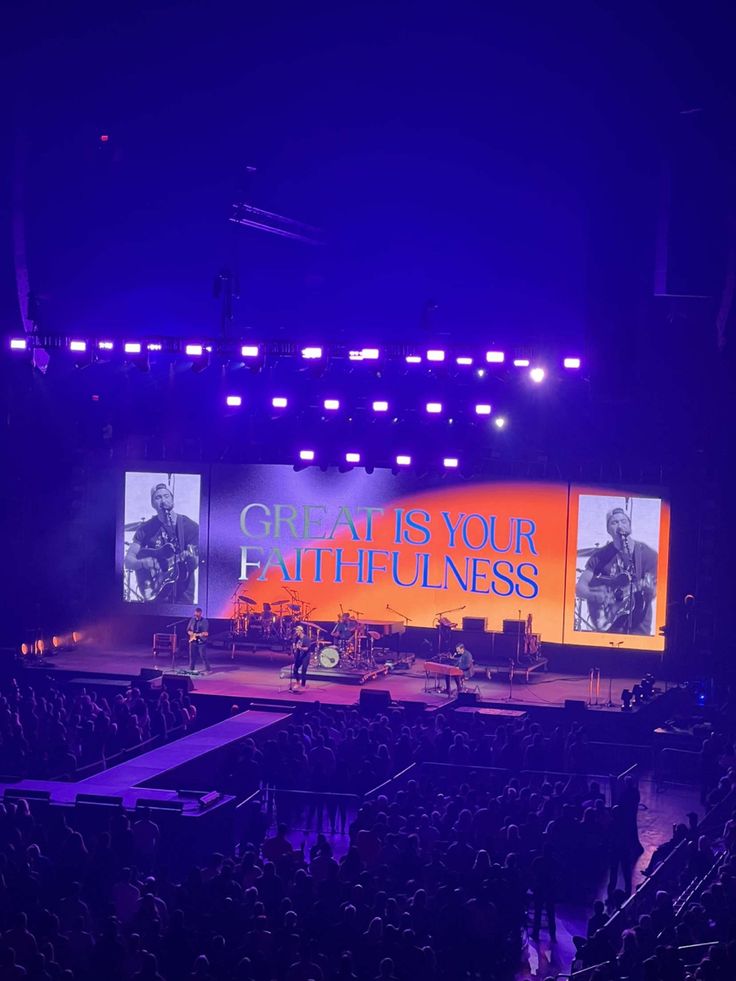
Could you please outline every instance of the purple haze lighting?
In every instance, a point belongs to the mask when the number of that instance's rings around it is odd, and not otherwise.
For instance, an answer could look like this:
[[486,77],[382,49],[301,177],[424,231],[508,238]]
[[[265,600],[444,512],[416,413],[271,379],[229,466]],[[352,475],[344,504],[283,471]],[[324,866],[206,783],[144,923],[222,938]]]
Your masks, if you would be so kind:
[[130,354],[141,354],[141,342],[126,342],[124,345],[124,352]]
[[563,367],[567,369],[579,369],[581,366],[581,359],[578,357],[565,357],[563,361]]
[[240,407],[242,404],[242,397],[238,395],[228,395],[226,398],[226,402],[227,406],[234,407]]
[[87,342],[83,340],[71,340],[69,343],[69,347],[70,351],[84,353],[87,349]]
[[340,406],[340,400],[333,398],[328,398],[323,401],[323,408],[328,411],[335,411],[339,410]]
[[288,401],[286,397],[278,396],[272,398],[271,403],[273,408],[277,408],[279,409],[287,407]]
[[243,345],[241,348],[241,356],[244,358],[259,358],[259,345]]
[[361,458],[360,453],[356,452],[347,452],[345,455],[345,459],[347,463],[360,463]]
[[372,402],[372,408],[374,412],[388,412],[388,402],[384,400],[376,400]]
[[445,351],[437,349],[431,349],[426,352],[427,361],[434,362],[444,362],[445,358]]
[[440,414],[442,411],[442,404],[438,402],[427,402],[425,408],[427,413],[432,414]]
[[457,458],[449,457],[443,458],[443,466],[447,469],[454,469],[459,466],[459,462]]
[[513,360],[514,367],[529,367],[530,363],[529,359],[523,358],[519,358]]
[[535,383],[539,384],[544,380],[545,376],[545,372],[544,368],[538,366],[531,369],[529,373],[530,379]]
[[185,351],[186,355],[193,357],[198,357],[202,356],[203,352],[203,346],[200,344],[187,344],[185,347]]
[[473,362],[473,357],[460,356],[456,358],[456,364],[460,366],[472,366]]
[[506,421],[505,417],[501,416],[497,416],[493,421],[495,426],[499,429],[503,429],[506,425]]
[[491,404],[475,404],[475,413],[478,415],[482,415],[487,416],[491,415]]
[[410,466],[412,462],[411,456],[404,454],[400,454],[396,456],[395,461],[397,466]]
[[24,351],[27,350],[27,340],[24,338],[10,338],[10,350],[20,350]]
[[407,355],[405,359],[407,364],[421,364],[422,360],[421,356],[415,355]]
[[315,458],[315,454],[314,450],[308,449],[303,449],[299,451],[299,459],[303,461],[313,461]]
[[101,350],[109,350],[109,351],[113,350],[114,346],[113,342],[104,340],[98,342],[98,348]]
[[320,359],[323,355],[323,351],[322,347],[316,346],[307,346],[302,348],[301,355],[303,359],[310,360]]
[[486,362],[490,364],[491,363],[499,364],[505,362],[505,356],[504,352],[498,351],[487,351],[486,354]]

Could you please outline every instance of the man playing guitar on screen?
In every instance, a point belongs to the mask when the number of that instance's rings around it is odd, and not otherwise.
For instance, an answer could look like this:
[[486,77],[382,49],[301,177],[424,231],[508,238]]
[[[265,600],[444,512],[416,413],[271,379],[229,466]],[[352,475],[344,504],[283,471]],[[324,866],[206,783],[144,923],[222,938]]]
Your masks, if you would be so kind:
[[204,618],[202,609],[197,607],[187,625],[187,632],[189,639],[189,671],[195,671],[197,656],[201,657],[206,672],[210,673],[211,669],[207,653],[207,639],[209,631],[208,620]]
[[606,527],[612,541],[592,552],[576,585],[576,595],[587,602],[588,616],[582,629],[599,632],[645,635],[652,636],[652,603],[656,594],[658,553],[642,542],[634,541],[631,536],[631,519],[623,508],[615,507],[606,514]]

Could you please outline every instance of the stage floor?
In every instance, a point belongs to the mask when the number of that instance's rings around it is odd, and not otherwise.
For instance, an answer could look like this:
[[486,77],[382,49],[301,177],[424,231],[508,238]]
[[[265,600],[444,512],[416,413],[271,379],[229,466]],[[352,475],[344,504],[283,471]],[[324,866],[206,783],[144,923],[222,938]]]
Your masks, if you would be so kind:
[[[425,691],[425,676],[422,661],[418,659],[409,670],[393,672],[360,685],[337,681],[310,680],[305,691],[299,694],[289,693],[288,680],[280,677],[281,670],[289,661],[284,654],[268,650],[236,655],[232,660],[227,653],[215,650],[209,654],[213,670],[210,675],[194,675],[194,692],[211,695],[264,700],[271,702],[321,701],[328,704],[357,705],[363,690],[388,690],[393,700],[405,702],[415,701],[438,707],[448,702],[448,696],[442,692]],[[562,675],[552,672],[534,671],[528,684],[519,675],[511,688],[508,677],[503,676],[489,680],[477,669],[473,684],[479,688],[479,697],[485,701],[516,708],[563,707],[567,699],[589,702],[589,676]],[[158,668],[169,675],[171,662],[160,658],[155,664],[149,647],[97,650],[80,648],[33,664],[33,668],[78,675],[138,675],[141,668]],[[608,701],[609,679],[602,680],[596,711],[620,713],[620,693],[623,687],[631,688],[636,680],[629,678],[615,678],[610,681],[614,708],[608,709],[602,704]]]

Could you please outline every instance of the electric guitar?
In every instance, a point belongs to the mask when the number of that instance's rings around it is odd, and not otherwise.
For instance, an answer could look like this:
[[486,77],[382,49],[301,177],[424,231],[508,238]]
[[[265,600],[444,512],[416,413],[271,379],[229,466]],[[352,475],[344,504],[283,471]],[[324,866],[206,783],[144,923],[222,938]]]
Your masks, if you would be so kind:
[[648,572],[640,579],[629,572],[623,571],[615,576],[598,576],[591,579],[588,588],[604,590],[604,601],[589,600],[588,604],[590,619],[597,632],[626,633],[642,625],[655,591],[653,576]]
[[144,568],[135,571],[139,591],[144,601],[149,602],[155,601],[167,587],[175,584],[181,579],[189,577],[192,573],[189,563],[197,558],[197,547],[192,545],[183,550],[177,549],[174,543],[169,542],[156,549],[141,548],[136,556],[138,560],[149,558],[154,559],[156,564],[152,569]]
[[200,645],[208,636],[208,632],[199,632],[192,630],[187,630],[190,642],[195,642]]

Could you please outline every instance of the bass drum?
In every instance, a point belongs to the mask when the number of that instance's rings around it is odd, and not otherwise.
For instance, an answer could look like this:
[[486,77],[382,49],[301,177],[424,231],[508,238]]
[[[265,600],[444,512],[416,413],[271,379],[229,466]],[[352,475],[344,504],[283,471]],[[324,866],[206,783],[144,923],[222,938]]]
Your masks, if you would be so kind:
[[321,667],[332,670],[338,666],[340,659],[340,654],[336,647],[331,645],[322,648],[318,655],[318,659]]

